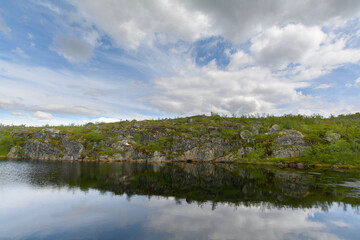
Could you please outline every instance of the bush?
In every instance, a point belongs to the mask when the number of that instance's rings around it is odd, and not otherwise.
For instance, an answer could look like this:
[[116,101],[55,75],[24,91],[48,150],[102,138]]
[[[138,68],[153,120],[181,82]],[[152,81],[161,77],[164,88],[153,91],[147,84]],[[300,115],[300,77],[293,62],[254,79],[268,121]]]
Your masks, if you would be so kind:
[[114,154],[113,150],[109,147],[105,148],[102,148],[100,152],[100,155],[104,155],[113,156]]
[[9,135],[4,135],[6,136],[2,136],[0,140],[0,154],[2,155],[6,155],[14,145],[14,143],[13,138]]
[[346,141],[341,139],[331,144],[320,144],[311,146],[305,154],[305,157],[310,160],[316,160],[314,161],[330,164],[349,164],[354,163],[359,161],[358,151],[352,148],[358,145],[353,145]]
[[103,138],[102,134],[95,131],[92,131],[86,134],[86,141],[91,142],[99,142],[104,139]]

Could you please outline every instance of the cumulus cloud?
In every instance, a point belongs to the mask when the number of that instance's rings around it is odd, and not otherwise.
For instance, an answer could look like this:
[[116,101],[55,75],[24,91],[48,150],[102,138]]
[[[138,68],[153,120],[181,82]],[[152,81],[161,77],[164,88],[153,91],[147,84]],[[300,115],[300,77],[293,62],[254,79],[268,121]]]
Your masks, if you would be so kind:
[[310,80],[329,73],[333,70],[340,67],[344,66],[346,64],[357,64],[360,60],[360,49],[356,48],[347,48],[347,42],[345,38],[338,39],[333,39],[332,41],[324,43],[320,48],[308,52],[308,54],[304,55],[298,65],[286,73],[292,73],[296,79],[306,80]]
[[101,2],[94,0],[82,1],[74,0],[70,2],[74,4],[84,16],[112,37],[119,46],[134,49],[143,44],[151,44],[152,40],[158,38],[164,43],[169,42],[175,42],[179,39],[186,41],[191,41],[214,34],[209,22],[210,20],[206,13],[186,7],[182,2],[176,1],[161,0],[156,2],[135,0],[136,1],[125,1],[127,0]]
[[[252,39],[250,49],[250,55],[240,50],[232,54],[228,53],[230,62],[225,70],[218,70],[214,61],[203,68],[192,66],[192,68],[182,67],[181,71],[175,72],[172,77],[158,78],[154,80],[156,94],[150,99],[153,106],[168,113],[183,115],[216,112],[226,114],[272,113],[276,114],[286,112],[311,114],[322,112],[320,106],[324,107],[323,102],[309,95],[304,97],[300,89],[311,86],[311,82],[305,82],[329,73],[335,69],[350,63],[357,63],[360,59],[360,49],[346,47],[346,39],[342,37],[330,36],[326,34],[318,27],[307,27],[303,25],[290,24],[283,27],[273,27],[266,30]],[[315,89],[325,89],[333,86],[329,84],[318,84]],[[340,103],[343,112],[347,107],[346,103]],[[333,107],[330,111],[339,112],[338,107]]]
[[273,76],[269,69],[257,67],[249,67],[244,69],[232,71],[227,71],[219,70],[210,63],[199,72],[197,70],[180,72],[176,75],[172,77],[160,78],[154,80],[155,87],[157,90],[157,95],[151,97],[151,103],[157,108],[169,113],[184,115],[215,112],[225,114],[244,114],[268,112],[274,112],[279,107],[290,102],[295,103],[300,101],[305,97],[295,89],[306,86],[306,84],[301,82],[296,82],[284,81]]
[[4,34],[9,35],[11,30],[6,24],[2,17],[0,17],[0,29]]
[[33,113],[32,116],[39,119],[51,119],[53,118],[52,114],[45,112],[39,111],[37,111]]
[[223,2],[214,0],[174,1],[163,0],[154,2],[146,1],[112,1],[104,2],[93,0],[82,1],[76,0],[70,0],[79,10],[81,14],[107,33],[120,45],[133,49],[144,43],[154,40],[156,36],[160,36],[161,41],[175,41],[179,39],[186,41],[191,41],[216,35],[221,35],[235,42],[243,42],[248,40],[250,36],[275,25],[282,25],[292,22],[300,22],[308,26],[326,23],[335,19],[351,18],[359,15],[360,3],[355,0],[348,0],[340,2],[335,0],[320,0],[315,4],[311,1],[296,0],[292,1],[280,0],[230,1]]
[[247,54],[242,51],[239,51],[233,54],[228,54],[230,59],[230,61],[227,67],[228,70],[235,70],[246,67],[254,63],[253,57]]
[[20,47],[17,47],[11,51],[13,52],[24,58],[29,59],[29,57]]
[[[174,44],[169,51],[185,53],[194,49],[199,40],[208,39],[219,36],[233,46],[223,51],[229,64],[221,69],[217,69],[215,61],[202,68],[194,65],[193,55],[178,59],[176,68],[170,62],[162,64],[172,70],[151,80],[153,87],[152,96],[147,99],[155,109],[168,113],[185,115],[215,112],[227,114],[235,113],[239,114],[260,112],[277,113],[290,106],[296,111],[304,111],[315,98],[302,95],[301,88],[313,86],[317,89],[326,89],[332,85],[318,84],[311,81],[349,63],[357,63],[360,59],[360,50],[356,48],[349,48],[347,34],[340,34],[334,30],[345,26],[350,20],[360,16],[360,2],[355,0],[346,0],[340,3],[335,0],[319,0],[315,5],[312,1],[295,0],[290,2],[285,0],[222,1],[211,0],[175,1],[162,0],[155,3],[147,1],[113,1],[103,2],[92,0],[81,1],[77,0],[69,0],[76,8],[80,16],[88,22],[93,24],[103,33],[109,36],[119,46],[128,50],[156,48],[160,45],[185,41],[189,49],[183,49]],[[94,97],[103,95],[103,92],[91,87],[76,87],[88,95]]]
[[252,39],[250,49],[257,62],[262,65],[278,68],[284,68],[290,63],[297,63],[302,61],[302,59],[310,53],[319,49],[321,43],[325,42],[326,36],[319,27],[306,27],[301,24],[289,24],[282,28],[275,26],[268,29]]
[[[304,95],[301,88],[326,89],[333,85],[320,83],[315,79],[347,64],[358,64],[360,57],[357,41],[359,36],[351,32],[352,26],[359,28],[358,19],[350,21],[360,15],[360,2],[355,0],[318,0],[315,5],[311,0],[279,0],[229,1],[203,0],[177,1],[161,0],[154,2],[145,0],[121,1],[68,0],[74,7],[67,8],[41,0],[40,5],[51,10],[47,12],[57,19],[55,25],[61,23],[62,31],[54,33],[56,37],[49,48],[72,63],[84,63],[94,58],[90,65],[78,70],[82,71],[90,66],[92,71],[76,73],[63,69],[54,70],[33,66],[16,66],[0,60],[1,84],[4,88],[4,98],[11,99],[12,103],[0,100],[0,108],[17,111],[42,112],[63,115],[101,116],[105,113],[120,117],[161,114],[179,114],[184,115],[214,112],[226,114],[239,114],[263,112],[276,114],[285,111],[312,113],[322,106],[321,97]],[[23,57],[28,57],[22,48],[18,47],[12,51]],[[338,105],[343,109],[352,109],[348,101]],[[24,101],[14,100],[16,95],[22,95]],[[28,42],[32,45],[33,35],[28,34]],[[143,85],[132,84],[130,78]],[[35,90],[38,94],[36,99],[32,96]],[[94,71],[103,78],[94,77]],[[360,85],[352,82],[348,87]],[[206,67],[201,66],[213,59]],[[212,40],[221,39],[222,44]]]
[[71,36],[60,36],[55,39],[53,45],[49,48],[59,54],[61,56],[62,56],[70,62],[72,63],[79,62],[85,62],[89,60],[92,56],[93,54],[93,47],[88,43],[87,42],[75,37]]
[[290,1],[284,0],[258,0],[248,1],[244,0],[238,1],[195,0],[191,1],[185,1],[184,4],[189,9],[200,11],[210,17],[210,23],[212,28],[217,30],[223,36],[235,42],[243,42],[248,40],[250,36],[276,25],[281,26],[293,22],[302,23],[307,26],[320,25],[330,23],[334,24],[334,18],[337,22],[343,19],[347,19],[359,16],[360,2],[356,0],[346,0],[341,2],[334,0],[320,0],[315,3],[309,0],[294,0]]

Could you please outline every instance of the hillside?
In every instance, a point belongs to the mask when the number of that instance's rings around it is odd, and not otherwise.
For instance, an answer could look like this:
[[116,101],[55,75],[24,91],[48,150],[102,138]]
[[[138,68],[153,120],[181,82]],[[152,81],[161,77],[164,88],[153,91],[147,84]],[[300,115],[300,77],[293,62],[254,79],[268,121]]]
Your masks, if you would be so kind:
[[209,116],[204,115],[183,118],[156,120],[134,121],[125,121],[114,123],[87,124],[80,126],[31,127],[19,126],[0,126],[0,153],[3,157],[52,160],[82,160],[86,161],[95,160],[110,161],[133,160],[156,161],[196,161],[229,162],[280,163],[287,167],[287,163],[320,164],[325,164],[341,166],[352,165],[360,165],[360,113],[349,115],[341,115],[337,117],[324,118],[320,116],[313,116],[289,115],[278,117],[271,116],[263,117],[222,117],[216,114]]

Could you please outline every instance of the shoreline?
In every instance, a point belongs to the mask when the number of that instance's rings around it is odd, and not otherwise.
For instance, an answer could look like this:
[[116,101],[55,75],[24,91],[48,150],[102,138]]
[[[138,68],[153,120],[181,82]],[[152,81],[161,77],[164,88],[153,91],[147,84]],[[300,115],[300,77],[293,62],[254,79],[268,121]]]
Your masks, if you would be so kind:
[[215,161],[191,160],[192,161],[186,160],[107,160],[93,159],[89,160],[79,159],[46,159],[24,158],[11,158],[4,156],[0,156],[0,160],[28,160],[33,161],[31,160],[38,161],[63,161],[70,162],[68,161],[77,162],[101,162],[105,163],[126,162],[137,162],[142,163],[146,162],[153,163],[194,163],[199,164],[197,163],[224,164],[244,165],[265,166],[269,166],[278,167],[282,169],[311,169],[315,168],[332,169],[334,170],[339,169],[360,169],[360,166],[352,165],[337,165],[316,163],[308,164],[306,163],[293,161],[284,163],[280,162],[239,162],[235,161],[231,162],[227,161]]

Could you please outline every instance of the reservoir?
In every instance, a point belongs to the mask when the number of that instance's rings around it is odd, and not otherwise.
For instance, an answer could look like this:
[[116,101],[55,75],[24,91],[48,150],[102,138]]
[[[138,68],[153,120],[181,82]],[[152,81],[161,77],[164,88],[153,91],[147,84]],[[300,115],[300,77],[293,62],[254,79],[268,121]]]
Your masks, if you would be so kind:
[[276,167],[228,164],[193,163],[103,162],[90,162],[8,160],[0,162],[0,239],[237,239],[357,239],[360,234],[360,170],[326,169],[283,169]]

